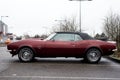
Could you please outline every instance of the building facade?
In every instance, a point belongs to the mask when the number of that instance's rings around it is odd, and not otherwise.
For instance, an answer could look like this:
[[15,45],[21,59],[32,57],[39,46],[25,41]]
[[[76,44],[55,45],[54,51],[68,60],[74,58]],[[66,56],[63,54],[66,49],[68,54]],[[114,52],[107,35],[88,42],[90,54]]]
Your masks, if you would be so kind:
[[2,36],[6,36],[8,32],[8,28],[7,24],[3,23],[5,22],[0,21],[0,35]]
[[0,42],[2,42],[6,40],[7,38],[8,28],[7,24],[3,23],[5,22],[0,21]]

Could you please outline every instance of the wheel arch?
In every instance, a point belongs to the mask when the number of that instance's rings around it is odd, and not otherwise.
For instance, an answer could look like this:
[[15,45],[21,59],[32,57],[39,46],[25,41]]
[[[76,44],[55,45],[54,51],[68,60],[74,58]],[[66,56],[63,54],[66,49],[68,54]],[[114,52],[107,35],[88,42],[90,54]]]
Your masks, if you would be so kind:
[[32,46],[22,46],[20,47],[19,48],[17,51],[18,54],[19,52],[22,48],[28,48],[32,50],[35,56],[36,52],[33,48]]
[[91,47],[90,47],[85,50],[85,54],[87,54],[88,51],[93,48],[98,49],[101,53],[102,56],[103,54],[102,48],[101,50],[99,47],[93,46]]

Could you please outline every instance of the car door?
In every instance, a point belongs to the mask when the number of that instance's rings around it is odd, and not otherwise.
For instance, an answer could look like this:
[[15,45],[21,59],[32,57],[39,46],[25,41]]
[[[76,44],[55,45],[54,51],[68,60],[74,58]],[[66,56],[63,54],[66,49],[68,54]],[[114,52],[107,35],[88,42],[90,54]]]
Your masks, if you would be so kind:
[[86,45],[86,43],[79,34],[75,34],[75,41],[74,45],[75,43],[75,48],[76,56],[78,56],[78,57],[82,55],[84,53]]
[[67,34],[69,33],[60,33],[58,34],[57,34],[50,40],[46,42],[44,49],[44,56],[48,56],[59,57],[68,57],[69,56],[70,57],[71,55],[72,57],[75,52],[75,47],[74,34],[69,34],[71,33]]

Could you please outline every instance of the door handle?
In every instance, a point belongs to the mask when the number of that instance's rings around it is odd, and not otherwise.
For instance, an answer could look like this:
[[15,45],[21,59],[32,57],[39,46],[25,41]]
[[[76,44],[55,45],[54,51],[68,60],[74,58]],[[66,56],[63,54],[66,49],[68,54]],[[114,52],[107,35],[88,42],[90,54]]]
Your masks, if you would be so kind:
[[75,47],[75,44],[70,44],[74,47]]

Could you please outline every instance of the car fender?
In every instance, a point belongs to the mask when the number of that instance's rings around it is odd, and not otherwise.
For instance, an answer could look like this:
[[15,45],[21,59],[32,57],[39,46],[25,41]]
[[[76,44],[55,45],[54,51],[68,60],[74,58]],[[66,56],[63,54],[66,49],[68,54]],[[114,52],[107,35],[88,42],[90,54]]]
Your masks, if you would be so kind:
[[25,47],[27,47],[30,48],[36,55],[36,52],[32,45],[27,45],[29,44],[25,45],[26,44],[19,46],[18,51],[17,49],[17,54],[20,50],[21,49]]
[[94,48],[98,49],[101,53],[102,55],[103,53],[103,52],[101,48],[99,47],[101,46],[88,46],[85,51],[85,55],[89,49]]

